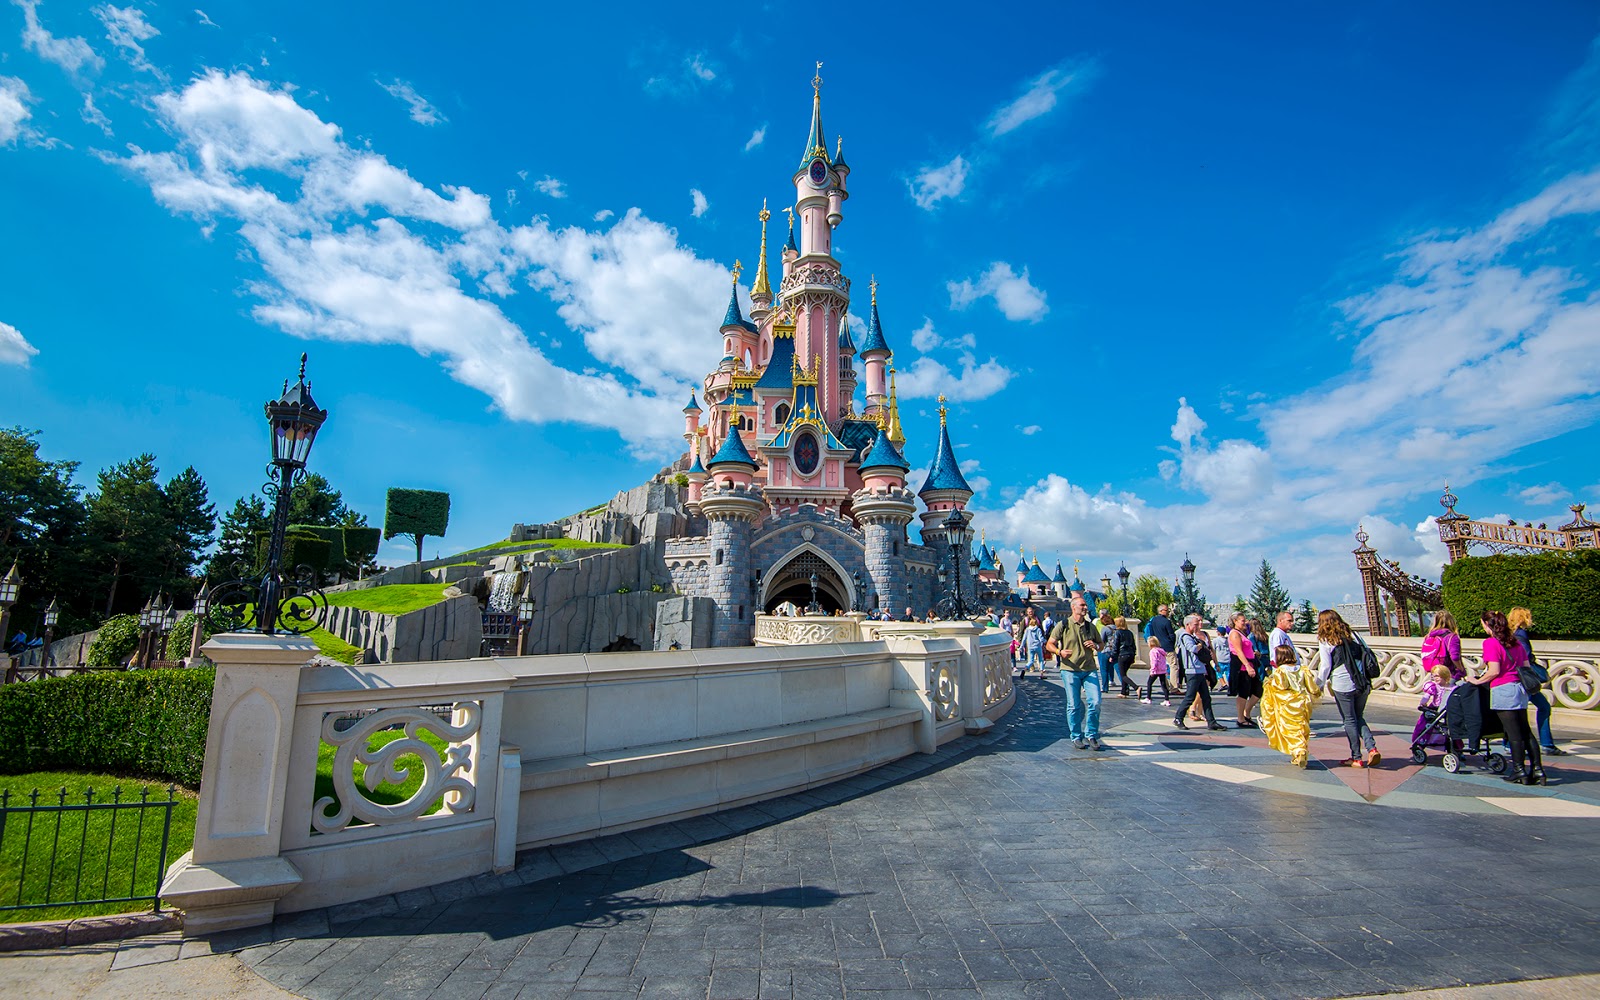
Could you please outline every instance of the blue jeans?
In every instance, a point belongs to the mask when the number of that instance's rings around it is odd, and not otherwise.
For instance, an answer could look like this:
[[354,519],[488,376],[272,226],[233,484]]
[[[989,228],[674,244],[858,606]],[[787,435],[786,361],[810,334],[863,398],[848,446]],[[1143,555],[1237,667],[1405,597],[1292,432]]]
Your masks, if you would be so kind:
[[1101,651],[1096,654],[1099,668],[1100,686],[1102,691],[1110,689],[1115,670],[1115,665],[1111,660],[1107,651]]
[[1069,739],[1098,739],[1101,698],[1100,678],[1097,670],[1073,671],[1063,669],[1060,673],[1066,694],[1068,734]]
[[1042,647],[1034,647],[1026,653],[1025,660],[1022,668],[1024,672],[1031,669],[1037,669],[1042,675],[1043,669]]
[[1529,701],[1535,708],[1535,714],[1537,733],[1540,745],[1547,750],[1555,746],[1550,726],[1551,704],[1542,689],[1529,696]]

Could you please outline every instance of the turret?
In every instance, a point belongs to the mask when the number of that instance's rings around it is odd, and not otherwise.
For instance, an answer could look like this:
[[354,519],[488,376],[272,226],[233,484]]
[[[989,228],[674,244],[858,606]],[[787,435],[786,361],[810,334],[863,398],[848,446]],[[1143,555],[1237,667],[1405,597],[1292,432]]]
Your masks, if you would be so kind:
[[845,181],[848,174],[848,166],[843,164],[842,157],[842,136],[838,136],[838,154],[833,163],[837,183],[829,193],[829,207],[827,221],[830,227],[835,228],[842,222],[842,214],[841,209],[843,200],[848,197],[845,187]]
[[699,493],[699,511],[708,521],[708,544],[713,552],[708,577],[708,593],[717,608],[713,623],[713,641],[716,646],[745,645],[752,639],[757,597],[751,583],[753,568],[750,545],[755,523],[763,517],[767,506],[761,488],[751,482],[757,466],[739,436],[737,406],[730,415],[727,436],[707,466],[710,479]]
[[698,433],[701,410],[694,393],[691,389],[691,396],[688,404],[683,410],[685,417],[685,425],[684,436],[691,450],[694,452]]
[[805,257],[819,257],[831,259],[831,231],[841,220],[841,204],[848,196],[838,185],[838,178],[831,164],[822,129],[820,102],[820,62],[818,75],[813,78],[814,91],[811,127],[801,163],[794,176],[796,192],[796,209],[800,217],[801,231],[800,253]]
[[757,362],[758,331],[756,326],[744,318],[738,300],[738,281],[743,265],[737,260],[731,270],[732,286],[729,304],[720,330],[724,339],[725,357],[734,357],[737,367],[754,370]]
[[[973,496],[973,492],[961,472],[949,438],[945,397],[938,396],[940,429],[935,458],[930,468],[925,482],[918,494],[927,508],[921,515],[923,544],[935,547],[940,551],[948,551],[949,541],[944,523],[952,509],[964,509]],[[970,576],[968,553],[963,552],[955,559],[951,571],[964,577]]]
[[904,551],[907,544],[906,529],[915,512],[915,499],[903,485],[909,465],[884,430],[880,431],[861,461],[860,470],[865,486],[852,496],[852,512],[864,535],[866,565],[878,606],[897,610],[907,604],[907,590]]
[[853,414],[854,397],[858,382],[853,360],[856,353],[856,348],[849,329],[848,318],[841,322],[838,340],[839,362],[839,416],[848,416]]
[[885,369],[893,355],[884,336],[878,310],[877,295],[878,284],[873,275],[869,283],[871,294],[870,318],[868,332],[859,352],[864,362],[866,383],[866,413],[871,416],[883,408],[887,402],[885,382]]
[[738,406],[731,407],[727,433],[720,448],[706,465],[707,473],[719,483],[750,484],[758,467],[756,462],[744,444],[738,428],[739,421]]
[[692,461],[685,474],[688,481],[688,494],[686,502],[686,506],[690,513],[698,513],[704,484],[708,477],[707,469],[702,465],[697,441],[692,450]]
[[795,210],[791,207],[785,209],[788,219],[788,237],[781,254],[781,271],[782,279],[787,279],[792,271],[799,254],[795,236]]

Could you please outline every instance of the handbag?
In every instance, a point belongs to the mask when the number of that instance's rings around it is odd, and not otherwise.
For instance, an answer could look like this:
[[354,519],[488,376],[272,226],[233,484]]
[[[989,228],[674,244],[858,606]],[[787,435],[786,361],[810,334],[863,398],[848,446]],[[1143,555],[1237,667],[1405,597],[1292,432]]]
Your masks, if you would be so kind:
[[1378,679],[1381,675],[1381,666],[1374,653],[1365,643],[1361,641],[1362,655],[1362,662],[1366,678],[1370,681]]
[[1529,657],[1517,669],[1518,678],[1519,682],[1529,696],[1536,695],[1549,680],[1548,671]]

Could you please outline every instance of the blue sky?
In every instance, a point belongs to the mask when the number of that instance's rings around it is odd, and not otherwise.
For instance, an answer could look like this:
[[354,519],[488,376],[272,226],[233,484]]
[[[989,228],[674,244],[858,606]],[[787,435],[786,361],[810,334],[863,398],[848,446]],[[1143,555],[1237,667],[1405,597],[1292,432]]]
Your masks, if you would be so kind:
[[655,5],[329,4],[77,5],[54,0],[11,0],[0,8],[0,422],[41,429],[47,455],[82,460],[86,473],[148,449],[168,474],[195,464],[222,509],[264,479],[263,403],[307,350],[317,398],[333,412],[311,461],[377,524],[389,485],[450,490],[453,522],[441,554],[502,537],[513,522],[558,518],[643,480],[676,454],[682,400],[717,358],[729,265],[755,262],[761,199],[781,210],[806,137],[814,60],[822,60],[825,129],[844,138],[852,188],[835,251],[858,283],[875,273],[914,465],[931,461],[940,391],[990,539],[1011,565],[1019,544],[1095,578],[1119,565],[1172,577],[1187,551],[1213,599],[1242,591],[1265,556],[1295,595],[1326,604],[1356,591],[1351,534],[1363,522],[1381,552],[1431,576],[1444,556],[1429,518],[1447,479],[1470,515],[1565,520],[1567,502],[1600,500],[1595,425],[1600,413],[1600,11],[1593,4],[1021,5],[984,20],[967,5],[920,4],[916,18],[855,8],[846,20],[789,7],[665,17]]

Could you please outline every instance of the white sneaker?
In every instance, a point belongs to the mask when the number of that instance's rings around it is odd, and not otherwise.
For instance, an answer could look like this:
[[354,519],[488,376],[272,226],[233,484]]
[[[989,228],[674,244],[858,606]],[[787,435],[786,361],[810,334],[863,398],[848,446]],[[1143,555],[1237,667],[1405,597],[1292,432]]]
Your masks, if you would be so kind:
[[1165,707],[1169,707],[1171,703],[1170,700],[1162,700],[1161,705]]
[[1147,705],[1152,704],[1151,699],[1147,698],[1141,698],[1139,703]]

